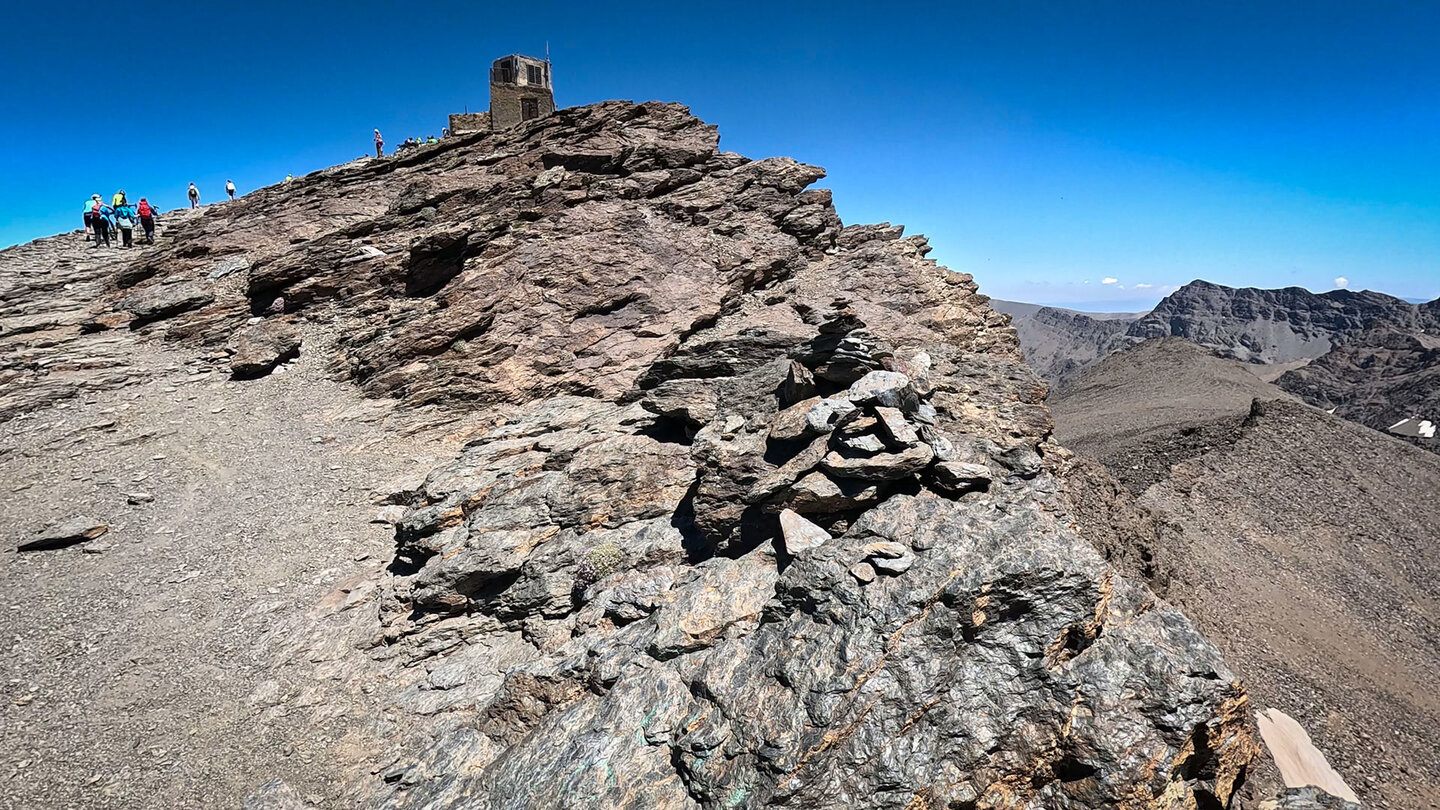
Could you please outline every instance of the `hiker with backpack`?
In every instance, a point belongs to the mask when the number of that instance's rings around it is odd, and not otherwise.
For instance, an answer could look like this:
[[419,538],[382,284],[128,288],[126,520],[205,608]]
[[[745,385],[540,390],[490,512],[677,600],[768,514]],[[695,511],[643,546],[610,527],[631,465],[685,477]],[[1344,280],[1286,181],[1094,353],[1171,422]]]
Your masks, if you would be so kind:
[[187,193],[192,209],[198,208],[199,206],[200,195],[196,186],[193,182],[191,182]]
[[98,247],[103,240],[106,247],[110,247],[110,222],[109,218],[114,211],[102,202],[97,194],[92,209],[92,225],[94,229],[95,238],[94,247]]
[[127,249],[133,247],[132,236],[137,217],[136,209],[125,202],[115,208],[115,222],[122,239],[122,247]]
[[377,157],[383,157],[383,147],[384,143],[383,138],[378,128],[374,130],[374,136],[373,138]]
[[154,245],[155,215],[155,210],[148,202],[146,198],[142,197],[138,203],[137,213],[145,238],[147,244]]
[[234,200],[236,191],[236,187],[232,180],[227,179],[225,186],[225,190],[230,200]]
[[117,208],[127,203],[125,192],[124,190],[120,190],[112,197],[111,204],[112,209]]

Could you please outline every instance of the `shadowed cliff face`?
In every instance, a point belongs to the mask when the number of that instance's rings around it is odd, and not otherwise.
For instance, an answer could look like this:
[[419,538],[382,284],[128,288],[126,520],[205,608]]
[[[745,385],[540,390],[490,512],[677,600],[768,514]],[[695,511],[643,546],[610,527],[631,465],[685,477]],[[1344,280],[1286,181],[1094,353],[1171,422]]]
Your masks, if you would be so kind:
[[292,660],[324,661],[325,678],[292,702],[318,714],[381,685],[386,711],[346,788],[347,801],[366,806],[1177,808],[1226,806],[1255,754],[1246,693],[1184,616],[1109,568],[1071,526],[1041,381],[1021,363],[1014,333],[969,278],[926,260],[927,242],[888,226],[842,226],[825,191],[808,189],[824,171],[785,158],[754,161],[719,151],[716,131],[676,105],[610,102],[562,112],[508,132],[454,138],[396,158],[361,160],[209,209],[173,232],[166,246],[97,276],[83,331],[58,328],[44,352],[71,357],[91,341],[158,338],[197,352],[243,351],[246,374],[264,370],[263,347],[290,352],[333,346],[330,368],[374,396],[483,415],[488,423],[456,457],[386,496],[399,507],[393,565],[312,620],[277,627],[274,642]]

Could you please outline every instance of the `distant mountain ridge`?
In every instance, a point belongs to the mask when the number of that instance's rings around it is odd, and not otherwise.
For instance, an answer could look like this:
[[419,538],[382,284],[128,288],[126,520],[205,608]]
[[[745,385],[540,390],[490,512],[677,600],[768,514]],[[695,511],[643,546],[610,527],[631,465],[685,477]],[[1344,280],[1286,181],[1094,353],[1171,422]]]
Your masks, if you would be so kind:
[[[1440,299],[1417,304],[1379,292],[1339,289],[1317,294],[1296,286],[1278,289],[1234,288],[1196,279],[1162,300],[1151,312],[1136,315],[1092,313],[999,301],[991,303],[999,311],[1010,315],[1027,362],[1059,391],[1067,389],[1084,372],[1118,351],[1151,338],[1179,338],[1201,347],[1219,357],[1272,367],[1259,375],[1309,403],[1381,431],[1407,418],[1440,421]],[[1440,440],[1415,437],[1414,443],[1440,453]]]
[[1226,357],[1253,363],[1277,364],[1319,358],[1340,343],[1378,326],[1392,326],[1410,331],[1440,330],[1440,300],[1417,305],[1383,293],[1340,289],[1317,294],[1296,286],[1278,289],[1234,288],[1196,279],[1162,300],[1156,308],[1130,325],[1126,336],[1138,339],[1171,336],[1182,337]]

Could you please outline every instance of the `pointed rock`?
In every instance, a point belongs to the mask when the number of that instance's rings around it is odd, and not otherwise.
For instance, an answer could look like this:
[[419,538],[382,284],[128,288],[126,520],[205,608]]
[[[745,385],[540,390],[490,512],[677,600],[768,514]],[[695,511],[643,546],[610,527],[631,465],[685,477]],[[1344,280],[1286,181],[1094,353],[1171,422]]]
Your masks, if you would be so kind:
[[824,529],[791,510],[787,509],[781,511],[779,518],[786,552],[792,556],[796,556],[803,552],[817,547],[832,539]]

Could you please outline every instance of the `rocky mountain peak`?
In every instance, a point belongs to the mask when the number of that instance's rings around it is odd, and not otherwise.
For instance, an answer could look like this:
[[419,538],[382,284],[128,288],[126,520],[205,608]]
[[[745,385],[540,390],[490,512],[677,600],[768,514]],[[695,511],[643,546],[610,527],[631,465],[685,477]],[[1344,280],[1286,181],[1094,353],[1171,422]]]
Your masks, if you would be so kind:
[[[84,389],[132,384],[146,369],[84,382],[79,356],[157,341],[228,365],[247,382],[290,357],[324,357],[330,373],[405,408],[484,417],[464,448],[423,477],[382,494],[397,509],[394,560],[365,583],[348,585],[337,609],[276,628],[274,643],[295,660],[325,662],[325,696],[295,702],[319,709],[384,686],[384,731],[345,788],[347,804],[397,806],[763,807],[1213,807],[1229,803],[1257,752],[1245,690],[1182,614],[1111,568],[1074,529],[1041,381],[1021,363],[1015,334],[967,275],[935,265],[925,239],[888,225],[843,226],[826,191],[809,188],[824,171],[783,157],[754,161],[719,150],[719,133],[677,104],[609,102],[560,112],[507,131],[457,137],[391,158],[359,160],[206,209],[169,229],[163,246],[128,260],[79,260],[54,317],[7,331],[12,408],[32,407]],[[4,261],[61,274],[59,243],[9,252]],[[6,305],[23,306],[41,285],[11,286]]]

